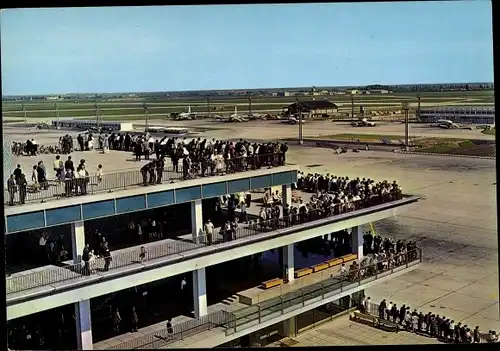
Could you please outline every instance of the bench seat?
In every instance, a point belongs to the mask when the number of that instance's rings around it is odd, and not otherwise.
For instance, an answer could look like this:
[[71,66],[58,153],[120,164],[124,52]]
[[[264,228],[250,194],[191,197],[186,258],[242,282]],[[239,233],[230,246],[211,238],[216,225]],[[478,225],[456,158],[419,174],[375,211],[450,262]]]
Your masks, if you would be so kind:
[[378,317],[368,314],[362,313],[358,311],[355,311],[353,317],[351,314],[350,319],[356,321],[364,322],[372,326],[376,326],[378,323]]
[[323,270],[329,268],[329,265],[326,263],[321,263],[316,265],[315,265],[311,267],[313,272],[315,273]]
[[331,259],[324,262],[327,263],[329,267],[334,267],[342,264],[343,263],[343,259],[341,258],[334,258],[336,259]]
[[392,331],[398,333],[399,331],[399,326],[398,324],[391,321],[386,320],[382,319],[378,319],[378,325],[377,323],[378,328],[389,331]]
[[357,260],[357,254],[350,254],[342,257],[343,261],[343,263],[351,262],[352,261]]
[[310,268],[305,268],[295,271],[294,274],[295,278],[299,278],[310,274],[314,271]]
[[283,284],[283,279],[281,278],[276,278],[264,282],[261,284],[261,288],[264,289],[268,289],[274,287],[279,286]]

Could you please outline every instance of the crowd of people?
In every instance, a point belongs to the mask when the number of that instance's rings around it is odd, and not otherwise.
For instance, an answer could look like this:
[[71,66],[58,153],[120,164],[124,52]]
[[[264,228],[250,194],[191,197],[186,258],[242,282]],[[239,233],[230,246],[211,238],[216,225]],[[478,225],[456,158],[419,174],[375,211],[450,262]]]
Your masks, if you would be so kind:
[[422,334],[445,341],[459,343],[475,343],[488,342],[492,343],[499,342],[498,334],[491,329],[487,334],[482,334],[478,325],[472,330],[464,323],[458,322],[457,324],[453,319],[430,312],[425,314],[404,304],[398,308],[396,303],[383,299],[379,305],[373,304],[370,297],[364,298],[359,307],[362,313],[376,315],[381,319],[387,320],[398,324],[407,331]]
[[[197,138],[188,142],[186,138],[182,139],[175,137],[164,137],[160,139],[155,139],[147,136],[138,136],[133,145],[133,151],[138,162],[143,155],[147,161],[152,153],[156,153],[156,160],[163,160],[166,156],[171,159],[174,172],[179,172],[179,162],[182,162],[183,179],[216,174],[238,172],[250,169],[258,169],[264,166],[273,166],[285,164],[285,157],[288,147],[286,143],[251,143],[241,139],[237,142],[216,140],[215,138],[211,140]],[[131,146],[126,142],[128,133],[123,142],[119,142],[115,145],[123,147],[126,151]],[[152,163],[149,169],[156,168]]]

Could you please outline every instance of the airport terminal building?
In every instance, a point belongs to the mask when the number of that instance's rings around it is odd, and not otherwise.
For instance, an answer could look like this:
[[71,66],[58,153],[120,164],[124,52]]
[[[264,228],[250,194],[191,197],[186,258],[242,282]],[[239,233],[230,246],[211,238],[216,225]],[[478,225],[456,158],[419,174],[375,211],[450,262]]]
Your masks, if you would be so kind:
[[[421,250],[404,264],[366,276],[352,278],[338,274],[341,265],[361,260],[363,256],[363,226],[399,214],[420,199],[416,196],[404,195],[398,199],[371,202],[344,212],[336,211],[331,215],[296,221],[285,218],[270,222],[256,221],[254,216],[247,221],[241,221],[231,233],[222,230],[216,220],[222,209],[214,210],[214,203],[233,194],[247,193],[259,189],[281,189],[281,204],[292,205],[292,188],[298,179],[298,167],[285,165],[197,179],[181,180],[173,174],[165,174],[162,183],[151,186],[123,186],[133,175],[122,173],[109,175],[110,179],[101,190],[77,197],[42,198],[39,194],[24,204],[5,207],[5,234],[9,242],[7,255],[18,249],[44,258],[47,233],[57,233],[56,247],[66,247],[67,255],[58,261],[28,269],[13,271],[6,279],[6,297],[9,338],[27,328],[49,328],[42,321],[52,320],[57,331],[53,337],[61,348],[92,349],[151,349],[171,347],[217,347],[260,338],[263,333],[275,332],[285,336],[295,335],[300,329],[298,322],[302,315],[348,297],[352,298],[367,288],[398,276],[416,268],[422,260]],[[303,242],[346,230],[350,236],[348,252],[315,264],[305,264],[296,252],[296,246]],[[232,280],[253,281],[254,260],[269,251],[276,252],[277,263],[262,272],[255,268],[256,279],[252,286],[231,286]],[[111,254],[98,257],[90,264],[84,256],[87,245],[101,241],[100,230],[109,236]],[[132,222],[157,217],[156,224],[138,231]],[[212,219],[215,226],[212,231],[206,227],[207,219]],[[36,242],[34,252],[26,248],[29,242]],[[244,269],[232,274],[234,269],[240,263]],[[153,239],[148,242],[141,241],[147,234]],[[45,348],[53,347],[46,337]],[[155,229],[162,222],[164,231]],[[127,322],[129,328],[119,327]]]
[[474,106],[470,107],[464,106],[456,106],[450,107],[436,107],[422,108],[420,112],[420,121],[427,123],[433,123],[439,120],[450,120],[455,123],[490,125],[495,125],[495,108],[493,107]]

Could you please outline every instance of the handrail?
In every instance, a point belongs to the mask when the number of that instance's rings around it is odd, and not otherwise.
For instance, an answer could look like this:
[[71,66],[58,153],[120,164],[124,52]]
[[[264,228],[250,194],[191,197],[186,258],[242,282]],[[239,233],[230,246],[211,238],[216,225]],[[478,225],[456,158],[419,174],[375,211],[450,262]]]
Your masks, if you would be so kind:
[[148,247],[143,258],[140,257],[140,246],[133,250],[113,255],[111,260],[104,258],[98,258],[87,265],[83,262],[62,267],[52,268],[28,274],[16,276],[16,275],[6,278],[6,290],[7,296],[17,293],[58,283],[80,280],[83,275],[93,276],[103,274],[96,271],[107,272],[130,266],[140,267],[143,263],[196,250],[208,246],[217,246],[224,243],[282,229],[293,228],[292,223],[296,222],[296,226],[319,223],[329,218],[334,218],[338,215],[346,214],[381,204],[394,202],[399,200],[391,197],[380,197],[376,196],[365,201],[358,201],[353,207],[340,204],[333,209],[330,217],[321,211],[311,211],[308,218],[301,218],[296,215],[252,223],[227,233],[221,228],[217,229],[213,235],[198,235],[194,241],[172,241]]
[[[287,309],[298,309],[306,306],[308,301],[315,299],[319,297],[323,300],[328,294],[337,291],[341,292],[360,286],[366,281],[375,278],[375,280],[379,279],[379,274],[384,273],[393,274],[395,270],[400,270],[420,263],[422,256],[422,249],[418,248],[405,254],[396,255],[393,259],[397,262],[400,255],[403,259],[404,263],[394,267],[390,262],[389,258],[371,265],[364,266],[356,270],[350,270],[346,276],[340,273],[336,275],[316,283],[303,287],[291,292],[283,293],[279,296],[251,306],[232,312],[232,317],[233,323],[230,327],[226,328],[226,336],[238,331],[244,330],[246,328],[238,328],[257,320],[262,323],[261,313],[266,316],[278,312],[283,315]],[[388,269],[381,268],[382,263],[388,263]],[[259,311],[259,317],[256,316],[256,310]]]
[[[232,159],[222,160],[219,168],[213,168],[213,173],[203,169],[195,162],[191,168],[191,172],[187,174],[187,178],[183,172],[182,162],[178,165],[177,169],[172,165],[165,166],[160,178],[156,168],[152,175],[147,171],[145,175],[139,170],[123,172],[116,172],[100,176],[96,175],[90,175],[86,177],[64,180],[48,180],[42,184],[37,182],[20,186],[10,187],[6,185],[4,191],[5,205],[21,205],[28,202],[65,198],[73,196],[82,196],[146,185],[150,186],[160,184],[170,183],[174,180],[179,180],[194,178],[201,176],[210,177],[224,174],[241,173],[246,171],[259,169],[263,167],[280,167],[285,165],[284,159],[281,152],[276,153],[262,154],[245,157],[236,157]],[[201,171],[205,171],[204,176]]]

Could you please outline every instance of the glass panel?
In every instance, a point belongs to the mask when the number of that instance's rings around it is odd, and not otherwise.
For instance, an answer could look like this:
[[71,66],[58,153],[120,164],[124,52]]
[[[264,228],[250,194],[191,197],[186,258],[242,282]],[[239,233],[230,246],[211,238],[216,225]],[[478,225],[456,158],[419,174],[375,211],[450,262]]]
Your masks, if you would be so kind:
[[127,198],[116,199],[116,201],[117,213],[121,213],[135,211],[145,209],[146,205],[145,204],[145,196],[143,195],[137,195],[139,196],[125,197]]
[[247,179],[242,179],[231,181],[228,182],[228,190],[229,194],[231,194],[239,192],[246,191],[250,190],[250,178],[245,178]]
[[201,199],[201,187],[199,186],[193,186],[195,187],[183,188],[184,189],[175,190],[175,197],[176,203],[188,202],[194,200]]
[[83,205],[83,219],[88,219],[107,216],[115,214],[114,200],[108,200],[100,202],[92,203]]
[[56,209],[46,210],[46,220],[48,226],[53,225],[73,222],[81,220],[80,205],[76,205],[74,206],[67,207]]
[[211,198],[220,196],[225,195],[227,194],[226,183],[227,182],[219,182],[221,183],[207,184],[202,186],[203,198]]
[[174,202],[174,192],[172,191],[166,191],[162,192],[147,194],[147,198],[148,208],[158,207],[173,204]]
[[42,210],[37,212],[33,212],[24,214],[15,215],[7,217],[7,226],[8,232],[22,231],[25,230],[44,227],[45,226],[44,215]]

